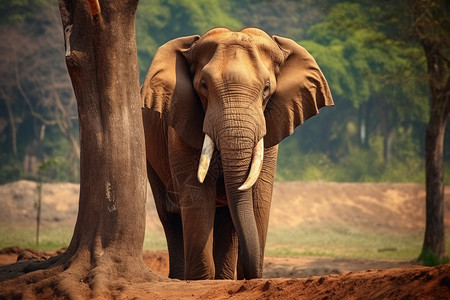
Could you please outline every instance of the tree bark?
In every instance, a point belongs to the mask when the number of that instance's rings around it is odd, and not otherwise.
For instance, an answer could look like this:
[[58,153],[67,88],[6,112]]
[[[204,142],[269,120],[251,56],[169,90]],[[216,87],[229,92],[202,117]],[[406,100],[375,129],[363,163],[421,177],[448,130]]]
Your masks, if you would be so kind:
[[[139,86],[134,26],[135,11],[137,6],[137,1],[119,1],[102,3],[102,12],[98,1],[92,1],[90,14],[83,1],[61,1],[61,11],[70,11],[69,17],[63,18],[63,24],[66,35],[66,46],[71,50],[66,52],[66,61],[78,103],[81,149],[80,209],[74,235],[69,249],[87,243],[91,245],[96,236],[100,236],[102,247],[118,247],[127,249],[127,255],[140,256],[142,249],[145,227],[145,209],[146,191],[144,138],[139,97]],[[96,6],[96,11],[92,10],[92,5]],[[70,34],[69,41],[66,34]]]
[[443,170],[443,152],[445,131],[446,119],[448,119],[437,112],[430,116],[430,119],[426,130],[425,141],[426,169],[426,226],[423,247],[421,256],[423,260],[428,253],[435,255],[438,260],[442,260],[445,253],[444,213],[444,193]]
[[427,58],[428,72],[430,80],[431,104],[430,119],[426,130],[425,141],[426,175],[426,224],[424,240],[421,257],[422,259],[430,254],[436,257],[438,261],[442,260],[445,254],[445,236],[444,213],[444,191],[443,168],[443,160],[445,129],[450,110],[448,91],[450,91],[450,79],[448,79],[446,84],[442,87],[437,81],[442,78],[442,66],[446,64],[445,60],[436,53],[425,44],[424,47]]
[[[78,217],[71,242],[65,253],[47,261],[25,264],[23,275],[10,282],[7,298],[54,298],[112,298],[117,296],[126,284],[162,280],[144,265],[142,251],[145,229],[146,175],[144,136],[140,102],[135,31],[135,16],[138,0],[99,1],[93,0],[59,0],[60,9],[65,36],[66,62],[77,100],[80,131],[80,192]],[[54,292],[52,296],[40,294],[50,290]]]
[[[425,136],[426,180],[426,227],[422,252],[419,258],[427,263],[439,263],[445,255],[444,204],[443,157],[444,140],[446,123],[450,113],[450,36],[448,12],[449,4],[441,0],[426,1],[422,0],[416,0],[413,4],[413,25],[416,35],[424,50],[427,62],[428,77],[431,97],[430,102],[430,117]],[[434,261],[425,261],[430,259]]]

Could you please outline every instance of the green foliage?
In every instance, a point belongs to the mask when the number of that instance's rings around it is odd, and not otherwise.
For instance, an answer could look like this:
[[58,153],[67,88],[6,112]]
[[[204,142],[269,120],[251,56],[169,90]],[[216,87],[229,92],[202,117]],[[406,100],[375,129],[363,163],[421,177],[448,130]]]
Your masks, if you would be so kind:
[[[330,86],[337,97],[348,97],[356,107],[378,94],[386,95],[388,99],[395,100],[394,108],[406,106],[410,115],[412,109],[422,118],[427,115],[427,110],[423,109],[427,102],[426,93],[417,94],[417,87],[424,88],[424,82],[421,87],[419,82],[404,82],[405,78],[409,80],[414,79],[415,73],[420,73],[421,79],[425,78],[425,61],[418,45],[408,46],[403,43],[389,38],[369,21],[372,7],[366,8],[362,5],[357,3],[342,3],[333,7],[324,22],[312,26],[308,32],[309,38],[317,44],[309,44],[303,40],[302,44],[312,47],[311,52],[330,74]],[[335,76],[339,76],[339,80],[345,80],[345,83],[333,81]],[[328,55],[333,58],[326,58],[328,48]],[[405,97],[408,101],[400,102]],[[410,93],[412,88],[415,93]],[[415,105],[419,106],[416,110]]]
[[18,180],[22,178],[23,174],[23,168],[20,163],[20,162],[15,159],[12,156],[5,153],[1,153],[0,156],[0,184]]
[[327,181],[332,181],[334,177],[333,170],[333,165],[327,156],[321,153],[309,153],[307,154],[303,153],[293,139],[283,142],[279,149],[279,153],[276,177],[276,181],[292,181],[296,180],[309,181],[318,181],[322,180]]
[[19,23],[28,21],[35,18],[35,14],[39,14],[39,11],[43,9],[49,9],[53,5],[54,5],[53,1],[47,0],[2,0],[0,3],[0,24],[15,23]]
[[418,258],[418,261],[422,263],[423,265],[428,266],[435,266],[444,264],[448,264],[450,262],[450,258],[449,256],[445,256],[442,260],[439,259],[436,254],[428,250],[422,250],[422,251]]
[[[276,181],[325,181],[348,182],[407,182],[424,183],[425,178],[423,158],[416,153],[420,152],[419,143],[415,142],[412,129],[407,130],[401,126],[396,133],[397,137],[393,146],[393,150],[394,156],[387,165],[383,158],[383,141],[381,136],[374,136],[369,142],[369,147],[359,147],[351,145],[348,149],[348,155],[343,156],[339,161],[333,162],[330,157],[320,152],[304,149],[304,143],[300,143],[295,139],[288,139],[280,145],[276,177]],[[357,130],[351,122],[347,124],[347,135],[350,135]]]

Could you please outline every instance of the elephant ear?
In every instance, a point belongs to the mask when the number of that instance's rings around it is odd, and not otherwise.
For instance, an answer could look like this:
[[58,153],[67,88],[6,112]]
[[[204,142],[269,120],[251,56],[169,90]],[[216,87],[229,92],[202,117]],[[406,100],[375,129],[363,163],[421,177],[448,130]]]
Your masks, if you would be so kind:
[[292,134],[297,126],[301,125],[309,118],[317,114],[321,107],[334,105],[332,97],[326,80],[322,72],[312,56],[302,47],[292,40],[283,37],[273,36],[273,38],[283,52],[285,57],[284,62],[280,65],[280,69],[277,78],[277,88],[268,103],[265,112],[267,133],[264,141],[266,147],[271,147],[279,143],[286,137]]
[[161,46],[156,53],[147,74],[141,89],[141,94],[142,106],[156,111],[160,113],[161,118],[165,119],[168,125],[174,128],[177,133],[186,143],[192,147],[200,149],[204,138],[202,132],[204,113],[199,98],[192,85],[192,76],[190,70],[190,65],[183,54],[200,38],[197,34],[172,40]]

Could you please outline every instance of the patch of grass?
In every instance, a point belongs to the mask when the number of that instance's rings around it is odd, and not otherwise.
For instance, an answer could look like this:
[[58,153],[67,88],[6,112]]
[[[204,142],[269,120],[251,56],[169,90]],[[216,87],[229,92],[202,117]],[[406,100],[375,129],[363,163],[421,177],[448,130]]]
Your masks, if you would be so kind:
[[[317,227],[313,228],[305,228],[287,229],[274,231],[269,230],[267,241],[265,255],[270,256],[292,257],[299,256],[320,256],[354,258],[387,259],[417,259],[421,251],[423,240],[423,236],[421,233],[411,234],[375,233],[353,228],[343,227]],[[448,254],[450,249],[450,234],[446,239]]]
[[166,239],[164,233],[160,232],[157,232],[153,233],[148,231],[150,230],[146,230],[143,248],[145,250],[167,250],[167,246]]
[[[273,230],[269,229],[267,240],[265,256],[291,257],[310,256],[353,258],[386,259],[409,259],[414,260],[418,258],[422,249],[423,233],[411,234],[375,233],[353,228],[343,227],[303,227],[293,229]],[[21,248],[30,248],[44,251],[60,249],[69,245],[73,232],[73,228],[65,227],[41,227],[39,248],[36,247],[35,238],[35,229],[31,227],[25,228],[0,226],[0,249],[12,246],[17,246]],[[152,232],[146,230],[143,248],[147,250],[166,250],[168,246],[163,232]],[[450,234],[446,234],[446,241],[447,257],[450,257]]]
[[[40,227],[39,248],[36,244],[36,230],[32,227],[22,227],[0,226],[0,249],[12,246],[17,246],[21,248],[28,248],[43,251],[57,250],[63,247],[67,247],[69,244],[72,237],[74,228],[61,226],[57,227]],[[159,232],[153,233],[146,230],[143,248],[146,250],[167,250],[166,240],[164,234]]]
[[17,246],[21,248],[29,248],[43,251],[56,250],[69,245],[73,232],[73,228],[61,226],[57,227],[41,227],[39,237],[39,248],[36,244],[36,232],[35,228],[27,227],[20,227],[2,226],[0,229],[0,249],[12,246]]
[[[446,264],[450,262],[450,256],[447,255],[442,258],[444,259],[440,260],[437,256],[437,255],[428,250],[423,250],[421,254],[419,255],[418,259],[423,265],[428,266],[434,266],[444,264]],[[445,248],[448,249],[448,248],[449,247]]]

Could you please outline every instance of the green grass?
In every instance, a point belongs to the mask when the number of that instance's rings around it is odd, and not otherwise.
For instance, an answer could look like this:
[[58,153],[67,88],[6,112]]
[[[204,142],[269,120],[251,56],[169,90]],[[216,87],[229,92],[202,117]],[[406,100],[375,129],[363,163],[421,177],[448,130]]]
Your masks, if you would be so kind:
[[[417,259],[421,252],[423,233],[409,234],[375,233],[353,228],[341,227],[315,227],[313,228],[305,228],[278,230],[269,230],[266,247],[265,255],[281,257],[316,256],[350,258],[385,259]],[[22,248],[30,248],[40,250],[56,250],[68,246],[73,232],[73,228],[59,227],[41,228],[39,248],[35,246],[35,228],[14,228],[1,226],[0,231],[0,249],[11,246],[18,246]],[[146,231],[143,248],[145,250],[167,250],[164,233]],[[450,234],[447,234],[446,239],[447,256],[450,257]]]
[[[381,233],[370,232],[359,229],[344,227],[317,227],[315,228],[307,228],[289,229],[274,231],[269,230],[267,239],[265,255],[270,256],[292,257],[301,256],[320,256],[350,258],[393,259],[417,259],[421,251],[424,236],[420,233],[416,234],[403,234]],[[446,242],[447,256],[450,252],[450,233],[446,238]]]
[[[44,251],[57,250],[63,247],[67,247],[71,240],[74,228],[70,227],[41,227],[39,238],[39,248],[36,244],[36,232],[35,228],[29,227],[20,227],[0,226],[0,249],[12,246],[17,246],[21,248],[29,248]],[[145,236],[143,248],[146,250],[167,250],[165,237],[163,233],[152,233],[147,230]]]
[[143,248],[145,250],[167,250],[167,246],[166,239],[164,233],[157,232],[155,233],[149,232],[149,230],[147,230],[145,234],[145,236]]
[[0,229],[0,249],[11,246],[17,246],[21,248],[28,248],[45,251],[50,250],[57,250],[63,247],[67,247],[71,239],[73,232],[73,228],[66,227],[62,226],[58,227],[41,227],[39,237],[39,248],[36,244],[36,232],[35,228],[29,227],[25,228],[17,227],[2,226]]

